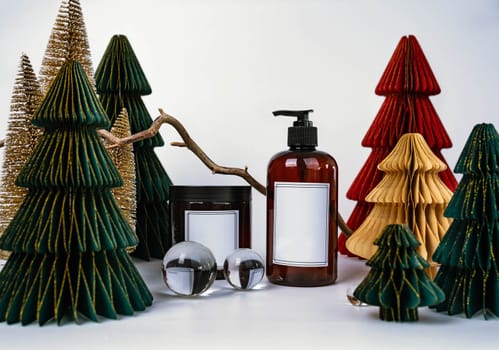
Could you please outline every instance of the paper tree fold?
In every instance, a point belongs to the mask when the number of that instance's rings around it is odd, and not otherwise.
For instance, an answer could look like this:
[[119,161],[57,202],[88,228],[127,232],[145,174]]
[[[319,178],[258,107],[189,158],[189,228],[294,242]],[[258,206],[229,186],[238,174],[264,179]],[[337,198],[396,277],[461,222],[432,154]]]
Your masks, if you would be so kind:
[[386,321],[418,321],[418,307],[435,305],[442,302],[445,298],[445,294],[426,274],[424,269],[429,267],[429,263],[416,253],[416,249],[420,244],[406,225],[392,224],[386,226],[379,237],[373,243],[379,247],[377,251],[367,263],[371,270],[354,291],[354,296],[361,301],[371,305],[380,305],[379,318]]
[[[357,229],[366,218],[372,209],[373,205],[365,200],[366,196],[381,180],[383,175],[377,167],[380,162],[389,154],[403,134],[410,133],[418,133],[422,135],[433,152],[441,161],[446,162],[439,150],[451,147],[452,143],[440,119],[431,102],[429,97],[440,93],[440,88],[425,56],[415,36],[409,35],[401,38],[375,90],[375,94],[386,97],[372,124],[368,130],[362,141],[362,147],[372,147],[372,151],[348,190],[346,195],[348,199],[358,201],[347,221],[347,225],[353,230]],[[457,187],[457,181],[448,167],[438,174],[451,192]],[[342,232],[339,237],[338,248],[340,253],[351,256],[356,254],[349,252],[345,244],[347,238]]]
[[353,253],[363,258],[368,259],[372,257],[378,248],[373,243],[384,227],[390,224],[407,224],[418,241],[424,244],[418,247],[418,252],[425,260],[431,260],[432,255],[449,225],[450,221],[442,215],[451,197],[452,193],[437,174],[448,167],[432,152],[422,135],[417,133],[409,133],[402,136],[392,151],[378,166],[379,170],[385,173],[378,185],[365,197],[367,202],[373,203],[373,207],[365,220],[353,233],[346,242],[346,247]]
[[434,281],[446,292],[447,300],[435,308],[439,311],[446,311],[451,315],[462,313],[469,319],[480,311],[486,319],[489,313],[499,317],[499,268],[497,259],[499,252],[499,136],[493,125],[483,123],[474,127],[457,162],[454,172],[464,174],[444,213],[454,219],[434,254],[433,259],[441,264]]
[[[136,176],[136,233],[139,238],[139,244],[133,254],[138,257],[147,260],[152,257],[161,259],[172,244],[171,232],[169,225],[169,189],[172,182],[154,151],[154,147],[161,146],[165,143],[158,132],[156,136],[134,143],[135,166]],[[126,36],[122,35],[114,35],[111,40],[96,71],[96,76],[97,89],[102,103],[109,117],[113,122],[124,107],[128,112],[132,134],[148,129],[152,123],[152,119],[140,97],[151,93],[151,89],[142,69]]]
[[34,124],[45,129],[31,156],[17,178],[17,185],[30,189],[15,216],[0,239],[0,248],[13,252],[0,274],[0,321],[27,324],[37,320],[41,325],[51,320],[61,323],[65,317],[79,322],[87,318],[98,322],[98,315],[114,319],[119,314],[130,315],[135,311],[143,310],[152,303],[152,296],[125,249],[138,243],[137,238],[123,215],[110,191],[111,187],[122,186],[122,181],[95,129],[109,128],[109,121],[80,64],[75,61],[67,61],[62,67],[33,118]]

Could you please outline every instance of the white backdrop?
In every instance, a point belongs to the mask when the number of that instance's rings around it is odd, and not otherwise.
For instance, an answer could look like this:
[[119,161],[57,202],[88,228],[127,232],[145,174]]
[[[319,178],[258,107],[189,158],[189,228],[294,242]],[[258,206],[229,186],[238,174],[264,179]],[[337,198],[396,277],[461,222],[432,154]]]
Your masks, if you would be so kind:
[[[374,90],[401,36],[411,34],[416,36],[443,91],[431,99],[454,144],[453,148],[442,151],[446,159],[453,168],[473,125],[483,122],[493,122],[499,128],[499,0],[379,0],[114,0],[81,0],[95,70],[113,33],[127,35],[151,84],[153,93],[143,98],[154,119],[158,107],[180,119],[192,136],[214,161],[222,165],[245,167],[261,182],[265,182],[267,162],[273,154],[286,148],[286,131],[291,119],[274,119],[272,110],[312,108],[316,111],[310,116],[319,130],[319,149],[332,153],[339,165],[339,185],[340,213],[347,219],[355,203],[345,198],[345,194],[371,150],[361,146],[361,141],[385,98],[374,95]],[[0,138],[5,136],[11,94],[21,54],[25,51],[38,74],[45,48],[60,5],[60,0],[0,0]],[[155,150],[175,184],[200,185],[246,184],[240,178],[213,174],[188,151],[166,145]],[[253,247],[261,253],[265,251],[265,202],[263,196],[253,190]],[[180,140],[172,128],[165,126],[160,131],[167,142]]]

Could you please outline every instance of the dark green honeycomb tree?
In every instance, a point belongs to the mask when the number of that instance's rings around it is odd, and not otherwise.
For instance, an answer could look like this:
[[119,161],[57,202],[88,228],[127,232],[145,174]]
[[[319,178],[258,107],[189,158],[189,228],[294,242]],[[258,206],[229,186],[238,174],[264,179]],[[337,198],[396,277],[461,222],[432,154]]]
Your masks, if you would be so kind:
[[487,318],[489,313],[499,317],[499,251],[499,135],[492,124],[483,123],[475,125],[453,171],[464,174],[443,215],[454,219],[433,255],[433,260],[441,264],[434,281],[444,290],[447,296],[446,301],[435,307],[437,311],[445,311],[450,315],[463,313],[469,319],[482,310],[483,317]]
[[418,321],[418,307],[435,305],[444,301],[445,295],[441,289],[429,278],[424,269],[431,265],[417,253],[416,249],[420,244],[407,225],[397,224],[391,224],[386,226],[374,243],[378,246],[378,250],[366,264],[372,268],[367,275],[354,291],[354,297],[367,304],[380,306],[379,316],[381,320],[390,321]]
[[[148,261],[151,257],[161,259],[172,244],[171,234],[169,224],[169,189],[172,183],[154,151],[154,147],[163,146],[164,142],[159,132],[156,136],[134,143],[134,148],[136,179],[136,233],[140,241],[133,254],[137,257]],[[123,108],[127,109],[132,134],[148,129],[153,121],[142,100],[141,96],[151,94],[150,86],[134,52],[126,36],[114,34],[97,68],[95,76],[97,91],[108,116],[113,123]]]
[[80,63],[76,61],[66,61],[63,65],[32,119],[34,124],[45,130],[16,181],[19,186],[27,187],[29,191],[16,214],[0,239],[0,248],[13,252],[0,274],[0,321],[27,324],[36,321],[41,325],[53,320],[59,324],[66,318],[80,323],[86,318],[97,322],[100,316],[108,318],[117,318],[119,314],[130,315],[152,304],[152,296],[125,249],[137,243],[137,237],[121,212],[109,189],[122,185],[121,179],[95,129],[110,127],[110,123]]

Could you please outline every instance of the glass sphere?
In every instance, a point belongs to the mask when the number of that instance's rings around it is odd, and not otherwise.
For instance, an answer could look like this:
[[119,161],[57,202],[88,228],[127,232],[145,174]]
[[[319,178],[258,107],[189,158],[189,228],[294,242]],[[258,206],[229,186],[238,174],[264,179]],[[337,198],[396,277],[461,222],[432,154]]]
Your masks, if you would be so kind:
[[200,243],[192,241],[183,241],[172,246],[164,256],[162,265],[163,277],[166,284],[174,293],[184,296],[195,296],[203,293],[212,285],[216,277],[217,267],[216,259],[211,251],[205,246]]
[[224,276],[230,285],[237,289],[246,290],[251,289],[257,285],[263,278],[265,270],[263,258],[256,252],[248,248],[238,248],[226,258],[224,262]]

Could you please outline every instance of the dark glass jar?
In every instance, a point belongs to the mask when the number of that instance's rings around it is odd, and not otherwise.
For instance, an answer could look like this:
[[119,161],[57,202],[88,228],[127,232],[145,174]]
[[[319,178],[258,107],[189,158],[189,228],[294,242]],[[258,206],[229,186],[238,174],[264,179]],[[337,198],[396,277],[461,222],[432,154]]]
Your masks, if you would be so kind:
[[217,279],[223,279],[223,266],[225,258],[237,248],[251,248],[251,186],[170,186],[171,225],[173,244],[183,241],[196,241],[208,247],[213,253],[217,261]]

